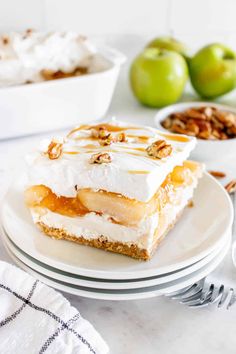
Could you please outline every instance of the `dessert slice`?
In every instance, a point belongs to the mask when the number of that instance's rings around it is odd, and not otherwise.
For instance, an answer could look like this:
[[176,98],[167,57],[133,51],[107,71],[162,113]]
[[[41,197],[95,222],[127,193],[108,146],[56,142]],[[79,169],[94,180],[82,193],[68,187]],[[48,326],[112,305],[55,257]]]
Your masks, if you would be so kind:
[[109,123],[81,126],[71,131],[63,141],[54,140],[45,144],[45,148],[30,157],[29,184],[25,192],[26,203],[30,210],[34,221],[45,234],[57,239],[64,239],[145,260],[150,259],[157,246],[177,220],[185,207],[192,200],[193,192],[202,173],[202,166],[198,163],[186,160],[195,143],[195,138],[178,135],[167,135],[153,128],[133,126],[113,121]]

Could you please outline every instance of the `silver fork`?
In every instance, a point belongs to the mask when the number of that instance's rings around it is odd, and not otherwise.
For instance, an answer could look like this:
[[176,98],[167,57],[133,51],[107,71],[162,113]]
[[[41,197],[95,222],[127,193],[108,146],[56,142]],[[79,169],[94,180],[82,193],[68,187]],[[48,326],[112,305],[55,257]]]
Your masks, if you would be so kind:
[[[232,305],[236,303],[236,292],[232,287],[227,287],[223,284],[217,284],[211,281],[210,276],[208,276],[190,286],[172,293],[166,295],[166,297],[176,300],[183,304],[193,308],[196,308],[208,306],[214,304],[219,308],[224,306],[228,310]],[[236,265],[235,252],[236,254],[236,240],[234,240],[236,233],[236,193],[231,194],[231,198],[234,208],[234,219],[232,231],[233,239],[231,255],[233,264]]]

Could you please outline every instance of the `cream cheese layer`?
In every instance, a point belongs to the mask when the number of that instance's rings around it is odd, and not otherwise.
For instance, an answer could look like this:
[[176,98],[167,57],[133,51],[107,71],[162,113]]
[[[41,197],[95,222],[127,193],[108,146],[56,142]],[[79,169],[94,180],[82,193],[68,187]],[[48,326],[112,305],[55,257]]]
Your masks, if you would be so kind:
[[[128,198],[146,202],[150,200],[164,181],[166,177],[173,169],[176,165],[182,165],[183,161],[187,159],[196,142],[195,138],[183,136],[179,136],[175,134],[166,134],[156,129],[142,126],[132,126],[114,120],[108,123],[101,123],[108,126],[117,134],[121,132],[125,133],[127,140],[126,142],[115,142],[108,146],[101,146],[99,140],[92,137],[91,130],[92,126],[81,126],[71,132],[64,141],[61,156],[57,159],[51,161],[46,152],[50,141],[44,141],[38,151],[34,152],[27,157],[27,161],[29,165],[29,185],[37,185],[42,184],[47,186],[56,194],[60,196],[75,197],[78,189],[89,188],[96,190],[103,190],[120,194]],[[158,140],[164,140],[173,147],[172,153],[168,156],[162,159],[158,159],[148,155],[146,149],[149,145]],[[112,161],[110,163],[94,164],[90,163],[91,155],[99,152],[109,152]]]
[[102,236],[111,242],[121,242],[129,245],[133,244],[137,245],[140,249],[145,249],[151,253],[152,248],[156,241],[165,233],[169,226],[173,224],[180,213],[191,199],[197,182],[195,181],[192,186],[188,187],[179,194],[179,198],[173,203],[167,203],[160,215],[156,213],[140,222],[138,226],[134,227],[126,226],[111,222],[109,215],[99,215],[92,212],[81,217],[70,217],[55,213],[45,208],[31,208],[32,217],[35,223],[40,222],[51,228],[56,228],[64,231],[76,237],[83,237],[89,240],[98,238]]

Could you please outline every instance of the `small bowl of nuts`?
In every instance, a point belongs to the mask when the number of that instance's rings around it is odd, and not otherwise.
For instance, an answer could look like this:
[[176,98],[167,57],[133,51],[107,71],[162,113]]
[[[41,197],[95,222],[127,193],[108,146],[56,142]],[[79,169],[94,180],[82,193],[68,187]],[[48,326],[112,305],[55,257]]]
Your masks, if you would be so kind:
[[201,161],[212,160],[218,160],[236,155],[236,108],[209,102],[185,102],[172,105],[158,111],[154,119],[156,126],[162,131],[193,136],[197,138],[198,143],[191,156]]

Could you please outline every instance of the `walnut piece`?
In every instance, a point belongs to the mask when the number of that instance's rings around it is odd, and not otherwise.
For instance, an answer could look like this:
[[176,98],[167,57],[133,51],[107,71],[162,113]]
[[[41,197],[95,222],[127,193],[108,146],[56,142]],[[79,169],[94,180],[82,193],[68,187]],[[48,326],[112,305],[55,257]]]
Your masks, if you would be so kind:
[[93,154],[90,158],[89,163],[91,164],[95,164],[110,163],[112,160],[110,154],[106,152],[98,152],[100,153]]
[[55,140],[52,140],[48,147],[48,149],[46,153],[49,158],[49,159],[53,160],[57,159],[62,155],[63,149],[63,143],[61,143]]
[[146,150],[149,156],[153,156],[154,157],[160,159],[164,158],[168,156],[172,153],[172,147],[169,143],[168,145],[165,140],[158,140],[149,146],[148,146]]

